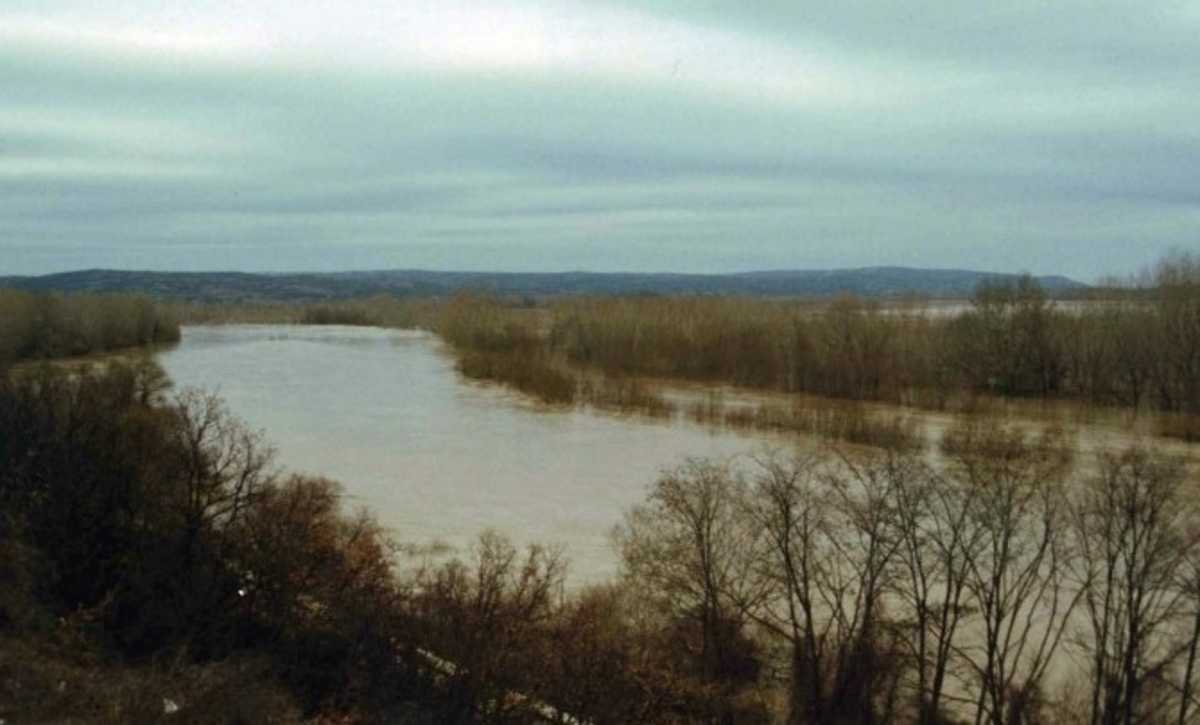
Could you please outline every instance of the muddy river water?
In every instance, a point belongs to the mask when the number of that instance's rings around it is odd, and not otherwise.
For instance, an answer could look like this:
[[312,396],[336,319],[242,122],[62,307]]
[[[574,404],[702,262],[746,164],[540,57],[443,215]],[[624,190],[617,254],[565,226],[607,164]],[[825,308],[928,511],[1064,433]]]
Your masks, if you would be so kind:
[[682,420],[663,422],[586,410],[550,410],[504,388],[463,380],[437,338],[426,333],[367,328],[251,325],[184,328],[182,343],[158,357],[177,388],[195,387],[220,393],[231,411],[276,446],[278,463],[289,470],[324,475],[342,482],[350,504],[367,506],[399,541],[419,543],[441,541],[461,548],[490,527],[522,543],[539,542],[564,545],[571,563],[570,579],[577,583],[602,579],[614,573],[617,561],[608,536],[627,508],[640,501],[659,472],[692,456],[724,457],[784,443],[783,439],[713,430]]

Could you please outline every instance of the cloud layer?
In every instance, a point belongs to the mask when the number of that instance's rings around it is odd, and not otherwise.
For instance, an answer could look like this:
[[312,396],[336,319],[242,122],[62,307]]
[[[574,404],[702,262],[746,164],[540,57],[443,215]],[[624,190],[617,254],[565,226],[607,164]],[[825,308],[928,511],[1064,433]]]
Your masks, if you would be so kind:
[[349,0],[343,3],[213,0],[188,3],[9,0],[0,11],[0,274],[38,273],[85,267],[282,270],[418,267],[450,269],[716,271],[895,264],[1067,273],[1083,279],[1135,269],[1170,247],[1200,247],[1200,5],[1168,2],[1005,3],[994,8],[928,0],[810,3],[638,3]]

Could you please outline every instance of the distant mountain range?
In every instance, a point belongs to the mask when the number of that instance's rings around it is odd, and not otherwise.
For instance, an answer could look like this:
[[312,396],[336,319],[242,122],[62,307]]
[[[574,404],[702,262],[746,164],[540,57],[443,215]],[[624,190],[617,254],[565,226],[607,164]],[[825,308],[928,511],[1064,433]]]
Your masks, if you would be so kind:
[[[450,272],[402,270],[328,273],[258,274],[228,272],[174,272],[90,270],[29,277],[0,277],[0,287],[39,291],[76,292],[132,292],[196,301],[311,301],[356,297],[384,293],[400,295],[444,295],[466,290],[508,295],[708,294],[767,296],[825,296],[843,293],[871,296],[923,295],[945,298],[968,296],[982,279],[1007,279],[1015,276],[975,271],[891,267],[872,267],[855,269],[766,271],[730,274],[610,273],[575,272],[547,273]],[[1036,278],[1049,293],[1064,296],[1088,286],[1062,276],[1044,276]]]

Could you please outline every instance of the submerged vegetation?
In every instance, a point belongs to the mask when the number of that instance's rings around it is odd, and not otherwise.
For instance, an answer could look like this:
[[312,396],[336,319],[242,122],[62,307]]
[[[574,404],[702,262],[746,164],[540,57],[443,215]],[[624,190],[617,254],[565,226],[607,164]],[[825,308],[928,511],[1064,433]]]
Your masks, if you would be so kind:
[[[1088,414],[1100,409],[1156,413],[1151,429],[1161,435],[1195,441],[1200,434],[1200,259],[1177,252],[1135,282],[1094,289],[1087,299],[1056,303],[1031,276],[985,279],[965,306],[927,306],[917,299],[880,300],[849,297],[821,300],[679,296],[505,298],[463,293],[450,298],[376,297],[318,303],[165,304],[168,315],[188,323],[250,322],[358,325],[432,329],[448,344],[464,377],[501,382],[551,405],[581,405],[667,417],[683,412],[696,415],[696,405],[679,404],[661,392],[663,381],[733,386],[749,390],[959,412],[998,409],[1001,401],[1072,403]],[[753,413],[739,408],[699,417],[736,426],[799,431],[846,431],[835,436],[850,440],[878,437],[861,429],[898,426],[830,404],[802,408],[786,403],[764,405]]]

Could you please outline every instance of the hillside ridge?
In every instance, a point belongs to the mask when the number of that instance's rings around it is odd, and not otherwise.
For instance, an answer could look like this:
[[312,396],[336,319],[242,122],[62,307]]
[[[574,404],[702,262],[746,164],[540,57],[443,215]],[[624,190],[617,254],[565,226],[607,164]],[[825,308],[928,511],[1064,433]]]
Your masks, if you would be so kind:
[[[175,272],[92,269],[36,276],[0,276],[0,286],[34,291],[79,292],[124,292],[200,301],[307,301],[356,297],[378,294],[415,295],[443,295],[468,290],[513,295],[710,294],[761,296],[826,296],[845,293],[876,297],[916,294],[934,297],[963,297],[969,295],[981,280],[1014,278],[1012,274],[955,269],[934,269],[882,266],[831,270],[765,270],[723,274],[603,272],[576,271],[539,273],[513,272],[472,272],[407,269],[293,273],[203,272]],[[1050,294],[1065,294],[1088,287],[1059,274],[1035,277]]]

